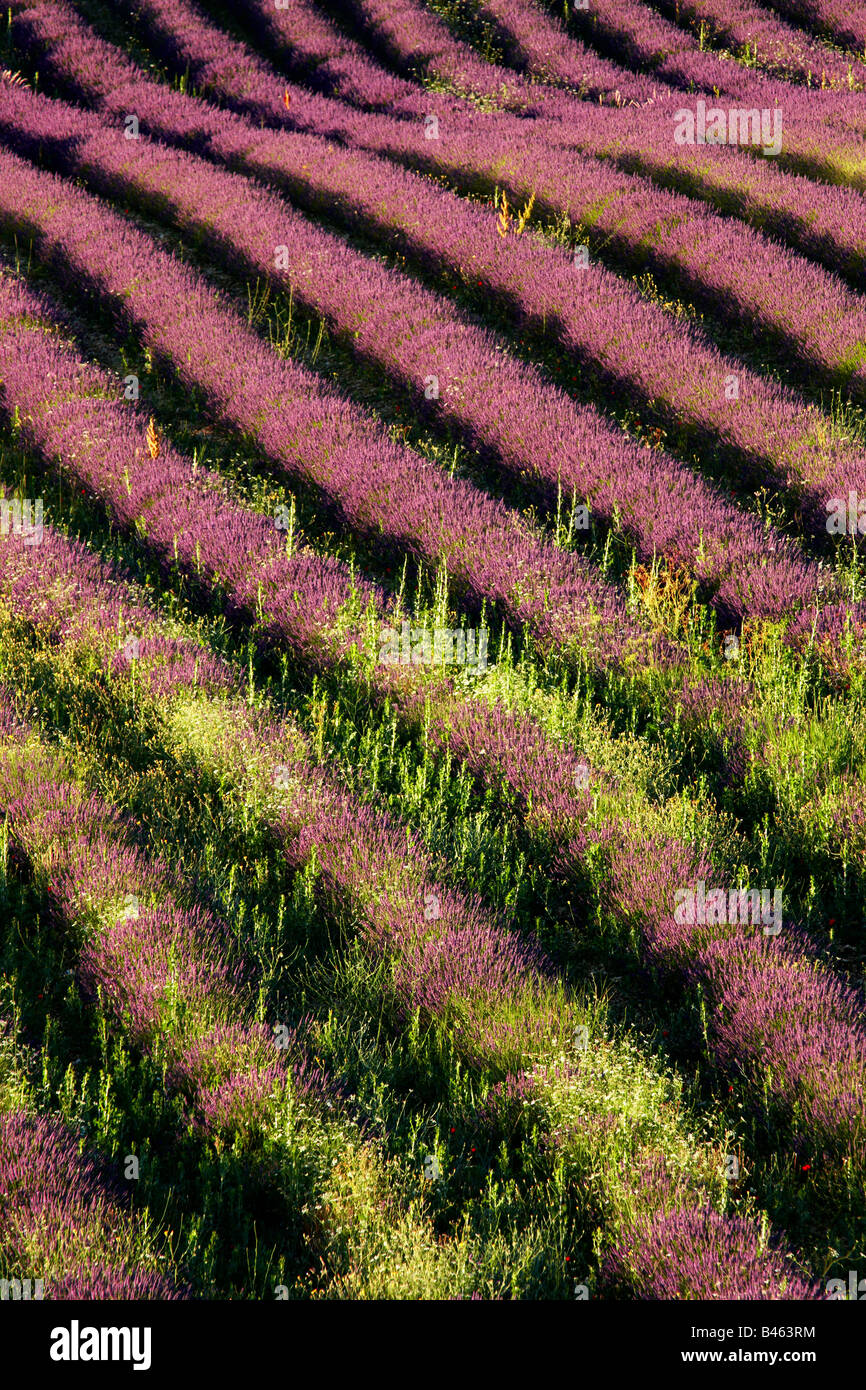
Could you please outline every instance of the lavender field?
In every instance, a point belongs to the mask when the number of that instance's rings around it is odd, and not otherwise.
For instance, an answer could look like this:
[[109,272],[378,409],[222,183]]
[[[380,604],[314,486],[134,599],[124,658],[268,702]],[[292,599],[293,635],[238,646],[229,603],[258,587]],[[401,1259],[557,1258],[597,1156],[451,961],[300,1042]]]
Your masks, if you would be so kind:
[[866,9],[844,0],[113,0],[11,0],[0,28],[0,1299],[215,1301],[818,1301],[866,1298]]

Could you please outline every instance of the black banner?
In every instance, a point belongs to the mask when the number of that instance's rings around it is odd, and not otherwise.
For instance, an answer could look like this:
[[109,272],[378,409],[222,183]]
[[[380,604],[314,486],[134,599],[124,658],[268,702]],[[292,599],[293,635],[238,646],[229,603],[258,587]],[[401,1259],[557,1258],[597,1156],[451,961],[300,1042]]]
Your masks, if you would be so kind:
[[427,1385],[430,1375],[447,1372],[462,1383],[481,1374],[486,1382],[500,1363],[512,1373],[527,1358],[539,1366],[558,1364],[570,1381],[577,1365],[619,1372],[667,1372],[676,1366],[699,1377],[708,1366],[761,1366],[768,1372],[802,1366],[826,1379],[854,1365],[862,1344],[863,1321],[857,1309],[840,1307],[841,1300],[818,1303],[631,1303],[578,1300],[566,1303],[384,1303],[312,1302],[80,1303],[5,1301],[0,1305],[0,1335],[7,1369],[12,1363],[50,1384],[132,1376],[134,1383],[192,1373],[212,1373],[223,1381],[233,1374],[271,1373],[282,1366],[286,1385],[308,1380],[313,1365],[330,1378],[342,1370],[375,1375],[377,1364],[391,1378],[398,1360],[406,1376]]

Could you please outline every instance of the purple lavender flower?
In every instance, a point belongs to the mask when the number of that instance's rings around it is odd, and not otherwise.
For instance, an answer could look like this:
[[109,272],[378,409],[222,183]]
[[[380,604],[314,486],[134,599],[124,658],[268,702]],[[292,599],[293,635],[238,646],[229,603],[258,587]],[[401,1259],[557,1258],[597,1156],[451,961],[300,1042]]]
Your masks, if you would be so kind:
[[42,1270],[35,1268],[33,1277],[44,1279],[46,1298],[132,1298],[171,1299],[186,1296],[166,1275],[135,1264],[140,1223],[126,1211],[126,1200],[119,1183],[94,1157],[80,1157],[76,1140],[60,1120],[14,1111],[0,1114],[0,1242],[7,1250],[28,1251],[28,1259],[42,1259]]

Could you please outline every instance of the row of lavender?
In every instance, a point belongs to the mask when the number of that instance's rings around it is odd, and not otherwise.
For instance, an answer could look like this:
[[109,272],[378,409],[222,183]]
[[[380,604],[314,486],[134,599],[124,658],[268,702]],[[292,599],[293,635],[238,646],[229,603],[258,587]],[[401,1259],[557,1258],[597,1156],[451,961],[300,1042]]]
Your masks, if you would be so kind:
[[[180,1296],[171,1279],[141,1258],[151,1241],[145,1221],[129,1212],[128,1194],[114,1173],[94,1155],[81,1153],[77,1135],[57,1116],[38,1115],[27,1103],[28,1056],[17,1055],[15,1034],[8,1018],[0,1017],[0,1233],[0,1264],[8,1289],[3,1296],[28,1299],[175,1298]],[[18,712],[13,690],[0,683],[0,813],[6,819],[23,789],[15,775],[25,746],[33,742],[33,730]]]
[[0,1255],[9,1297],[100,1300],[109,1299],[174,1299],[182,1296],[169,1277],[138,1261],[137,1246],[141,1238],[141,1222],[130,1215],[121,1185],[98,1158],[81,1156],[76,1135],[58,1118],[15,1111],[0,1114],[0,1197],[4,1206],[0,1227]]
[[[130,1210],[129,1195],[115,1169],[90,1151],[82,1153],[78,1135],[57,1115],[38,1114],[29,1085],[35,1057],[18,1036],[14,1019],[0,1012],[0,1267],[3,1299],[177,1299],[187,1292],[173,1280],[169,1262],[155,1240],[144,1212]],[[32,732],[16,712],[12,691],[0,683],[0,814],[8,814],[7,744],[15,748],[31,741]]]

